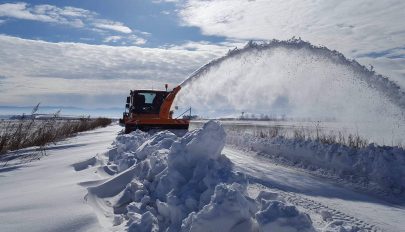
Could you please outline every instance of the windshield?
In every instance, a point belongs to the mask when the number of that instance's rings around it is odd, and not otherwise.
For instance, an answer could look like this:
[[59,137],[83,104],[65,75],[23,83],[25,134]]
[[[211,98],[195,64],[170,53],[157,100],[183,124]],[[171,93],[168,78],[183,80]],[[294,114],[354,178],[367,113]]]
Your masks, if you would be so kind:
[[167,94],[166,92],[138,92],[133,95],[132,107],[131,108],[132,112],[136,113],[149,114],[159,114],[160,108]]
[[152,104],[154,99],[155,99],[156,95],[155,93],[138,93],[139,95],[143,95],[145,99],[145,103],[148,104]]

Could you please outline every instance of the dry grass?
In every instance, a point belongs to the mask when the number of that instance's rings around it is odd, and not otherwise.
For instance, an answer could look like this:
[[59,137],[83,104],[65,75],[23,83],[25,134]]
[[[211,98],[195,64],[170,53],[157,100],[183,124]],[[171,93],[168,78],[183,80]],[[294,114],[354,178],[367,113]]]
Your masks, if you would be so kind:
[[271,127],[266,129],[266,130],[263,129],[258,131],[254,131],[254,135],[261,138],[273,138],[281,136],[285,136],[285,134],[283,130],[279,127],[278,127],[274,126],[276,127]]
[[43,150],[44,150],[47,145],[74,135],[79,132],[81,132],[94,129],[98,127],[105,127],[111,123],[111,119],[105,118],[95,118],[97,119],[84,118],[72,120],[60,120],[56,117],[45,120],[26,119],[3,121],[0,124],[0,154],[4,154],[8,151],[12,151],[28,147],[36,146]]
[[[308,129],[303,127],[299,128],[295,128],[291,130],[287,131],[283,128],[276,126],[272,127],[254,130],[253,133],[254,136],[262,138],[274,138],[279,137],[292,138],[297,140],[306,141],[317,141],[324,144],[339,144],[347,146],[355,149],[367,147],[369,145],[369,141],[357,134],[345,134],[341,132],[326,132],[317,127],[313,130]],[[231,130],[237,132],[233,127]]]
[[357,134],[350,134],[346,135],[341,132],[333,132],[331,131],[327,133],[323,131],[316,127],[315,132],[309,130],[305,128],[295,129],[293,132],[293,138],[298,140],[309,141],[307,140],[313,141],[317,141],[324,144],[339,144],[347,146],[356,149],[363,148],[369,145],[368,139],[363,138]]

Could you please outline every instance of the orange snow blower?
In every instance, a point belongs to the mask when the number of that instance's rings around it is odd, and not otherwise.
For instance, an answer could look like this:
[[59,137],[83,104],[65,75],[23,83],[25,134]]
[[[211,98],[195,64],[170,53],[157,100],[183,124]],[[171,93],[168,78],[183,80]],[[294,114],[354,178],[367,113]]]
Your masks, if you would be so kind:
[[[177,118],[173,119],[173,111],[170,110],[175,97],[181,88],[180,86],[175,87],[172,91],[167,91],[168,85],[166,84],[166,91],[144,90],[131,90],[129,96],[127,97],[125,111],[122,118],[119,122],[125,126],[125,133],[129,133],[138,129],[143,131],[147,131],[157,129],[157,130],[172,129],[179,129],[188,130],[189,126],[189,118],[185,117],[182,119]],[[179,117],[190,111],[191,116],[191,108],[179,116]]]

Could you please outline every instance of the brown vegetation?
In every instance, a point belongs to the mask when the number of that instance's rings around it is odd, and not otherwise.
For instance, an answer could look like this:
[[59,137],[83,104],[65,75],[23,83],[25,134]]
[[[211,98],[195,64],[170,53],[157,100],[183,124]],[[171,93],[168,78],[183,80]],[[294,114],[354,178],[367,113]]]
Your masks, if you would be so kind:
[[266,129],[262,129],[258,131],[255,131],[254,135],[261,138],[274,138],[282,136],[283,137],[287,137],[292,138],[303,141],[317,141],[324,144],[339,144],[347,146],[353,148],[357,149],[359,148],[363,148],[369,145],[368,139],[363,138],[357,134],[349,134],[347,135],[341,132],[329,132],[328,134],[321,130],[317,126],[315,131],[312,131],[307,128],[301,127],[303,128],[296,128],[292,130],[292,134],[288,134],[286,130],[279,127],[275,126]]
[[91,130],[100,127],[105,127],[111,123],[111,119],[105,118],[97,118],[93,119],[89,118],[85,118],[66,120],[67,119],[59,120],[56,115],[55,117],[45,120],[25,119],[4,121],[0,122],[0,154],[4,154],[8,151],[12,151],[28,147],[37,146],[43,149],[49,144],[66,138],[75,135],[76,133]]

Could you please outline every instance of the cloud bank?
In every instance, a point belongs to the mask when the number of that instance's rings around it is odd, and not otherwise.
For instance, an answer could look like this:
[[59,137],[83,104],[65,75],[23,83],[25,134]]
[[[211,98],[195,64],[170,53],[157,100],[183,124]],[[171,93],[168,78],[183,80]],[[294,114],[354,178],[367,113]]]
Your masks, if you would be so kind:
[[129,27],[120,22],[99,18],[98,14],[94,12],[80,8],[72,7],[69,6],[61,8],[51,5],[36,5],[32,6],[23,2],[11,3],[0,4],[0,17],[44,22],[49,23],[62,24],[74,27],[81,28],[85,27],[103,29],[123,33],[131,33],[132,31]]
[[144,45],[147,41],[146,35],[147,36],[151,34],[149,33],[133,29],[121,22],[111,20],[103,18],[95,12],[80,8],[68,6],[63,7],[59,7],[52,5],[45,4],[39,5],[33,5],[23,2],[16,3],[8,3],[0,4],[0,25],[8,23],[8,21],[17,20],[23,20],[36,21],[50,24],[66,26],[79,29],[92,31],[98,33],[105,38],[101,42],[124,45]]
[[184,25],[199,27],[205,35],[217,35],[239,39],[262,39],[266,40],[275,39],[285,40],[297,36],[309,41],[314,44],[324,45],[337,50],[349,57],[355,58],[366,65],[371,64],[381,73],[391,75],[400,85],[405,86],[405,27],[403,23],[405,19],[405,2],[396,0],[378,1],[359,0],[355,1],[346,0],[340,1],[287,0],[258,1],[236,0],[189,0],[182,2],[180,14]]
[[[44,105],[56,104],[71,105],[83,107],[117,107],[123,104],[123,100],[129,89],[142,88],[148,88],[163,89],[165,82],[173,87],[181,82],[191,73],[200,66],[219,55],[219,51],[197,50],[191,51],[187,50],[131,47],[116,47],[101,45],[92,45],[77,43],[54,43],[16,38],[10,36],[0,35],[0,74],[1,78],[0,93],[0,105],[33,105],[40,101]],[[220,53],[224,54],[226,49]]]

